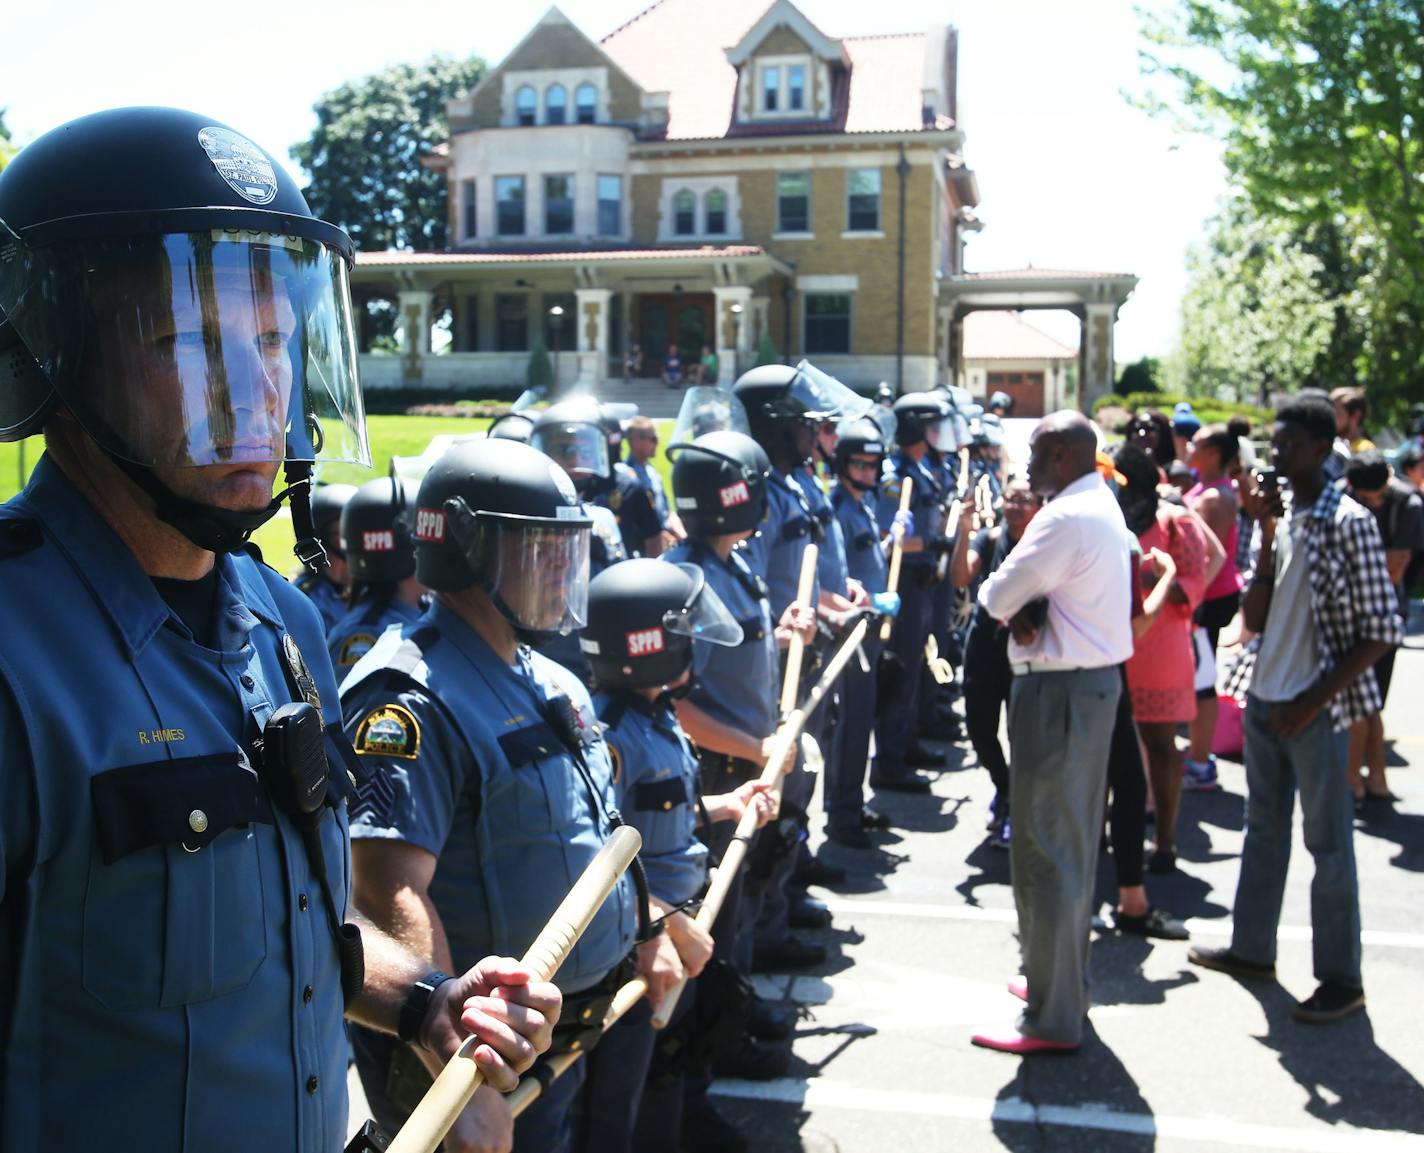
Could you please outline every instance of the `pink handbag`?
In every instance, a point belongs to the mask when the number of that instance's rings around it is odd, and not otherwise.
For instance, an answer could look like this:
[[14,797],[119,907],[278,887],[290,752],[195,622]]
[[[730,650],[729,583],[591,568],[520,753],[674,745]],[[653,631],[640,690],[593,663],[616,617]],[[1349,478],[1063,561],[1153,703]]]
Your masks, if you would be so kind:
[[1243,715],[1242,707],[1235,697],[1225,694],[1218,694],[1219,709],[1217,722],[1213,736],[1211,750],[1215,755],[1235,759],[1240,759],[1244,748]]

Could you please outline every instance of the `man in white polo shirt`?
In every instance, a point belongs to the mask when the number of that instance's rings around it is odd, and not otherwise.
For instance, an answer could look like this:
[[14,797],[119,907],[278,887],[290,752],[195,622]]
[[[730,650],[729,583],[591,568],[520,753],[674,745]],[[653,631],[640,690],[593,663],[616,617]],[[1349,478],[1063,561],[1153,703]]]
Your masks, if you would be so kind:
[[1132,652],[1130,589],[1130,537],[1114,495],[1096,471],[1097,439],[1092,425],[1079,413],[1062,410],[1043,419],[1032,436],[1028,475],[1032,490],[1050,500],[1031,522],[1013,552],[980,589],[979,600],[988,612],[1010,626],[1009,658],[1014,672],[1008,719],[1012,758],[1011,809],[1014,815],[1010,857],[1025,976],[1009,988],[1028,1004],[1016,1028],[975,1034],[975,1045],[1012,1053],[1073,1052],[1080,1046],[1087,1004],[1086,981],[1092,890],[1106,783],[1105,767],[1121,683],[1118,667]]

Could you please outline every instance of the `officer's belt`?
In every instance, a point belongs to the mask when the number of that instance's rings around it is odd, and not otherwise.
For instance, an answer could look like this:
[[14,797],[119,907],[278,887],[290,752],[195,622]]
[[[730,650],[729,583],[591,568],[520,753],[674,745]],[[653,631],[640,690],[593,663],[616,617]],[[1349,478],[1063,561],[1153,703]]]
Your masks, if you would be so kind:
[[698,748],[697,753],[702,772],[704,791],[719,792],[726,791],[729,781],[733,787],[760,776],[764,766],[754,761]]
[[574,993],[565,993],[558,1023],[554,1027],[548,1056],[571,1052],[589,1052],[602,1036],[604,1019],[618,990],[634,977],[637,967],[635,953],[631,952],[621,962],[613,967],[597,984]]

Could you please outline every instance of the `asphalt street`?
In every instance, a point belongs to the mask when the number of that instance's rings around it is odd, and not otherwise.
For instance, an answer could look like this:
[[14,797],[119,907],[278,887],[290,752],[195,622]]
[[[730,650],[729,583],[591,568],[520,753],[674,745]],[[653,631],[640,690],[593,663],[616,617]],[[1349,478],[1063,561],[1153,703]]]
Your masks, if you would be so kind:
[[[1424,1042],[1419,1005],[1424,975],[1424,639],[1416,629],[1398,660],[1385,724],[1392,743],[1388,779],[1400,803],[1372,809],[1356,824],[1368,1010],[1330,1027],[1297,1024],[1290,1015],[1295,1000],[1312,992],[1309,898],[1311,864],[1297,828],[1280,938],[1277,984],[1249,984],[1187,963],[1187,944],[1108,934],[1094,938],[1091,966],[1093,999],[1086,1045],[1077,1056],[1012,1057],[971,1047],[977,1025],[1012,1023],[1018,1005],[1003,987],[1018,963],[1007,854],[987,847],[983,817],[993,789],[966,747],[954,746],[930,798],[886,796],[876,800],[897,825],[872,852],[825,846],[824,857],[849,869],[849,881],[833,890],[814,890],[835,910],[834,928],[814,935],[831,946],[831,960],[814,974],[760,977],[763,994],[792,997],[810,1009],[795,1041],[792,1077],[773,1083],[720,1082],[721,1103],[761,1150],[856,1153],[974,1151],[1304,1150],[1347,1153],[1424,1149]],[[1244,769],[1223,760],[1221,792],[1184,796],[1178,874],[1147,879],[1152,902],[1188,919],[1194,942],[1228,944],[1242,838]],[[1102,854],[1098,891],[1106,912],[1116,894],[1110,855]]]
[[[805,935],[829,945],[830,960],[812,972],[758,976],[761,993],[805,1005],[790,1076],[767,1084],[721,1080],[713,1087],[722,1108],[764,1153],[972,1153],[993,1150],[1111,1153],[1289,1150],[1352,1153],[1424,1151],[1424,1036],[1419,1001],[1424,982],[1424,633],[1417,626],[1398,660],[1385,722],[1392,742],[1388,781],[1401,802],[1371,810],[1356,824],[1367,1010],[1333,1026],[1307,1026],[1291,1019],[1294,1001],[1312,991],[1309,898],[1311,865],[1297,829],[1280,935],[1279,984],[1250,984],[1187,963],[1187,944],[1108,934],[1094,938],[1091,966],[1093,998],[1086,1044],[1078,1055],[1018,1058],[973,1048],[969,1039],[978,1026],[1013,1022],[1017,1006],[1003,984],[1019,970],[1008,857],[985,842],[984,817],[993,789],[966,746],[943,746],[950,757],[928,797],[881,796],[876,802],[896,823],[870,852],[824,845],[823,857],[848,869],[846,884],[812,891],[835,911],[834,927]],[[1147,880],[1152,902],[1186,918],[1196,943],[1227,944],[1242,840],[1244,770],[1223,760],[1221,792],[1185,795],[1179,835],[1180,872]],[[1098,892],[1106,912],[1116,895],[1111,857],[1101,855]],[[365,1116],[353,1075],[353,1121]]]

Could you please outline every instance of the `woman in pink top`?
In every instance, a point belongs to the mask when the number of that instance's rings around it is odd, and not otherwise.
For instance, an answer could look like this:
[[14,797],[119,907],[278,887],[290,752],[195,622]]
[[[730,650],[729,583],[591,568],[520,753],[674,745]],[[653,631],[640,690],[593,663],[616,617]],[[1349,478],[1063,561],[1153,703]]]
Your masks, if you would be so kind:
[[1210,550],[1205,526],[1185,509],[1159,500],[1158,471],[1151,457],[1132,444],[1122,444],[1114,452],[1114,465],[1127,481],[1118,494],[1129,530],[1137,535],[1144,558],[1140,575],[1146,589],[1156,585],[1159,573],[1149,559],[1156,548],[1168,553],[1176,564],[1176,579],[1156,620],[1136,638],[1134,653],[1125,666],[1133,713],[1147,758],[1148,773],[1156,806],[1156,848],[1148,862],[1149,872],[1171,872],[1175,866],[1175,829],[1182,788],[1181,762],[1175,739],[1177,726],[1195,718],[1197,708],[1194,686],[1195,666],[1191,637],[1193,610],[1201,601],[1207,585]]
[[[1224,424],[1212,424],[1199,429],[1190,441],[1188,463],[1197,474],[1198,483],[1184,495],[1188,505],[1212,531],[1224,549],[1226,559],[1207,588],[1196,618],[1198,625],[1205,630],[1209,650],[1214,659],[1221,630],[1236,616],[1243,581],[1235,562],[1240,529],[1239,506],[1234,484],[1229,475],[1239,459],[1240,441]],[[1215,758],[1210,752],[1218,718],[1218,701],[1214,684],[1198,693],[1197,714],[1190,727],[1190,746],[1186,757],[1184,787],[1204,791],[1218,788]]]

